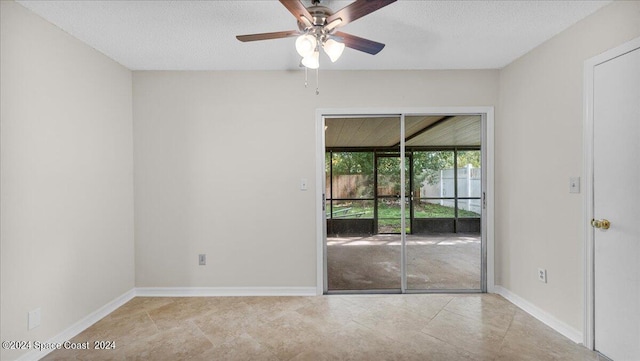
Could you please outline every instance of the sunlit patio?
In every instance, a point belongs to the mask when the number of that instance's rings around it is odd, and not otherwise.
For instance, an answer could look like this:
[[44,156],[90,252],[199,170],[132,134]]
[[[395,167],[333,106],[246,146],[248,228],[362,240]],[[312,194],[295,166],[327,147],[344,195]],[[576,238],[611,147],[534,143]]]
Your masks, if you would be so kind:
[[[479,290],[481,286],[481,239],[479,233],[459,234],[417,235],[407,235],[406,245],[407,259],[407,290]],[[327,237],[327,259],[328,287],[329,291],[348,290],[375,290],[400,289],[401,245],[400,234],[383,234],[382,235],[345,237]]]

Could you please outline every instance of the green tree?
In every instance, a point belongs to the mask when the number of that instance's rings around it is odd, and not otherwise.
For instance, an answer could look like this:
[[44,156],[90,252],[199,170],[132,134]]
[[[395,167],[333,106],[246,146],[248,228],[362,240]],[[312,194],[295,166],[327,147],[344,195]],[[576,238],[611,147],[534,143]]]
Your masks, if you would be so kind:
[[334,178],[344,175],[357,175],[358,179],[355,187],[347,190],[347,194],[343,193],[343,196],[357,198],[372,198],[374,193],[373,186],[373,179],[374,167],[373,163],[374,156],[373,152],[368,152],[333,152],[331,157],[330,152],[326,152],[326,171],[328,176],[330,170],[329,167],[331,164]]
[[[438,183],[441,170],[454,168],[454,150],[445,150],[443,151],[412,151],[414,172],[414,191],[418,191],[424,180],[429,184]],[[350,175],[357,174],[363,176],[367,184],[373,181],[374,167],[374,153],[370,151],[355,151],[351,152],[326,152],[326,169],[327,175],[332,170],[328,167],[333,166],[333,175]],[[399,193],[400,183],[399,161],[397,157],[378,157],[378,174],[384,178],[386,182],[392,183]],[[470,164],[475,168],[481,168],[481,152],[477,150],[457,151],[457,164],[459,169]]]
[[469,151],[457,151],[457,162],[458,168],[462,168],[470,164],[475,168],[481,168],[481,152],[478,150],[473,150]]
[[414,179],[414,190],[417,191],[420,189],[422,183],[426,180],[428,184],[434,184],[439,181],[440,171],[444,169],[453,168],[454,164],[453,160],[454,155],[454,151],[419,151],[413,153]]

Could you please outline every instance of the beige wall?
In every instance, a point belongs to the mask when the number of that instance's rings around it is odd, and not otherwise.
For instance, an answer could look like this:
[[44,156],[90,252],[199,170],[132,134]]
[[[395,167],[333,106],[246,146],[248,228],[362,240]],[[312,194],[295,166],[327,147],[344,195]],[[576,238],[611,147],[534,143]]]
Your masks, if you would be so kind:
[[[0,60],[1,196],[1,340],[33,340],[46,341],[134,287],[132,133],[132,95],[131,72],[55,27],[14,2],[1,1]],[[42,325],[27,331],[27,312],[39,307],[42,311]],[[12,360],[20,354],[2,349],[0,359]]]
[[[378,71],[320,72],[320,95],[316,97],[313,76],[310,88],[304,89],[304,72],[134,72],[135,213],[136,217],[136,286],[141,287],[222,287],[227,286],[316,287],[316,242],[315,215],[318,210],[315,199],[315,112],[317,108],[465,106],[491,106],[497,103],[498,71]],[[208,266],[197,266],[198,253],[207,253]],[[309,179],[309,190],[305,192],[299,190],[300,177]]]
[[[582,194],[569,194],[569,176],[582,176],[583,166],[583,86],[583,61],[640,35],[640,1],[621,1],[613,3],[576,24],[501,70],[500,75],[500,99],[496,117],[496,173],[495,177],[496,199],[496,282],[580,332],[583,321],[583,241],[582,237],[584,188]],[[536,279],[538,266],[548,270],[548,284],[541,283]]]

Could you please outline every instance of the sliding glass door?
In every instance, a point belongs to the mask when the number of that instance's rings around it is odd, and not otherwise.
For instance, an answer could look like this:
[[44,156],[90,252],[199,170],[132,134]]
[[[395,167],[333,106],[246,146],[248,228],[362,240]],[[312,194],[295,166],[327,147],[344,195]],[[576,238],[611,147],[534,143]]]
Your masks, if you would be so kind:
[[[325,208],[327,223],[326,245],[328,290],[333,292],[348,291],[371,292],[401,292],[401,238],[400,222],[401,210],[399,197],[401,188],[399,158],[398,154],[400,138],[400,117],[383,117],[329,118],[325,122],[326,164],[326,194],[330,195],[326,200]],[[375,150],[380,146],[394,153],[384,154]]]
[[453,148],[445,150],[413,150],[413,183],[411,204],[413,212],[411,234],[407,236],[406,242],[408,283],[407,290],[480,290],[482,273],[481,240],[481,180],[481,159],[479,150],[461,150]]
[[343,117],[325,118],[326,225],[327,229],[325,245],[327,292],[478,292],[484,290],[485,263],[483,256],[482,219],[483,206],[482,137],[482,118],[478,115],[413,115],[407,116]]

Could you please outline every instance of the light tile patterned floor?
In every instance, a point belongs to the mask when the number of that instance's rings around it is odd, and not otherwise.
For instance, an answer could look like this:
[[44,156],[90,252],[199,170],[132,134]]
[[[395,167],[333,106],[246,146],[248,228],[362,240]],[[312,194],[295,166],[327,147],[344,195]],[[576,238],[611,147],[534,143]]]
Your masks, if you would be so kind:
[[116,349],[108,351],[79,351],[57,350],[42,360],[272,360],[276,361],[321,360],[518,360],[545,361],[600,360],[596,354],[562,336],[497,295],[340,295],[309,297],[245,297],[135,298],[76,337],[73,341],[115,341]]

